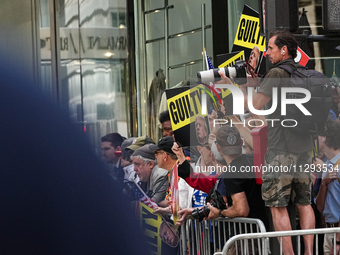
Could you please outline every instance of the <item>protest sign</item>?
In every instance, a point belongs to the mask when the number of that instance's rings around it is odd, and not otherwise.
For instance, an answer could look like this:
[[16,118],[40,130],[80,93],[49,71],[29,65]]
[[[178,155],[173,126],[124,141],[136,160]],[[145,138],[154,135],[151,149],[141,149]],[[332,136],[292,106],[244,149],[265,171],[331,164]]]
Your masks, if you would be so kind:
[[176,142],[178,142],[180,146],[184,147],[189,146],[205,145],[208,141],[208,136],[210,132],[209,127],[207,115],[202,113],[202,106],[201,101],[203,90],[204,85],[197,85],[199,86],[187,87],[183,87],[170,89],[166,90],[167,102],[168,107],[170,115],[170,119]]
[[261,36],[260,28],[259,13],[247,5],[244,6],[240,19],[235,37],[234,44],[231,52],[237,52],[244,51],[245,59],[255,72],[263,76],[266,70],[265,61],[263,61],[263,53],[265,50],[266,37]]
[[217,62],[219,63],[218,67],[220,68],[225,67],[231,67],[235,65],[235,61],[237,60],[241,60],[245,61],[245,55],[243,49],[242,51],[234,52],[223,54],[217,55]]
[[138,213],[141,225],[143,231],[149,246],[151,250],[151,254],[155,255],[170,254],[177,254],[179,247],[179,232],[175,228],[173,222],[169,219],[163,218],[159,215],[153,213],[154,209],[151,208],[144,204],[140,202],[137,204],[139,211],[138,209]]

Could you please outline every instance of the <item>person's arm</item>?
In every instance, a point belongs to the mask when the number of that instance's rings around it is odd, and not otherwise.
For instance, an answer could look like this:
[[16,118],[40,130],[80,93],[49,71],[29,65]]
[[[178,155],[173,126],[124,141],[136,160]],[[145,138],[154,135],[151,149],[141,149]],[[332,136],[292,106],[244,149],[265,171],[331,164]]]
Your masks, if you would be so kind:
[[153,212],[154,214],[167,215],[168,215],[172,214],[171,209],[171,205],[170,205],[166,207],[160,207],[156,208]]
[[179,146],[175,141],[172,148],[172,151],[176,154],[178,161],[179,164],[182,164],[186,159],[185,155],[184,154],[183,149],[179,147]]
[[250,87],[256,87],[260,86],[260,79],[254,72],[254,75],[247,74],[247,84],[245,84],[245,86]]
[[320,187],[320,188],[315,201],[317,206],[317,208],[321,213],[323,212],[326,198],[327,190],[327,184],[323,181],[322,180]]
[[211,189],[212,188],[213,188],[217,180],[217,176],[219,175],[206,176],[206,175],[201,173],[197,174],[198,173],[192,173],[189,177],[184,180],[189,184],[189,185],[195,189],[200,190],[208,194]]
[[[267,103],[271,100],[271,97],[268,96],[260,92],[259,91],[253,99],[253,107],[257,110],[262,110]],[[248,97],[249,96],[245,95],[245,101],[246,101],[245,105],[247,109],[251,112],[249,109],[248,104]],[[253,115],[253,117],[257,116],[256,114],[252,113]]]
[[[316,198],[316,201],[317,209],[322,213],[324,209],[326,198],[328,188],[328,184],[334,179],[336,178],[336,172],[329,170],[324,177],[321,182],[320,188]],[[322,166],[323,162],[320,159],[317,158],[315,162],[317,162],[317,164],[321,164]],[[319,159],[321,162],[318,162]],[[320,163],[322,162],[322,164]]]
[[[262,93],[257,93],[255,97],[253,99],[253,105],[256,110],[260,110],[264,108],[264,107],[271,99],[271,97]],[[220,82],[216,82],[216,83],[229,84],[233,84],[229,82],[230,80],[229,78],[225,76],[222,72],[219,71],[219,73],[222,79]],[[240,86],[241,91],[242,90],[244,97],[244,102],[245,108],[249,110],[248,105],[248,96],[246,93],[245,87],[241,88]]]
[[[247,200],[245,193],[246,192],[239,192],[241,193],[236,193],[232,195],[231,196],[233,202],[232,206],[226,209],[221,211],[222,216],[234,218],[235,217],[247,217],[249,214],[250,209]],[[220,209],[213,207],[209,202],[208,205],[209,209],[210,207],[210,212],[208,218],[209,219],[215,219],[215,218],[219,217],[219,213]]]
[[[260,126],[265,125],[263,126],[267,125],[267,120],[265,116],[266,115],[256,115],[252,114],[253,119],[255,119],[255,126]],[[263,124],[261,123],[263,122]],[[262,122],[261,121],[262,119]]]
[[190,186],[194,188],[202,191],[206,193],[209,193],[210,189],[214,186],[217,180],[217,175],[207,176],[204,174],[200,173],[196,173],[192,171],[192,168],[190,164],[186,159],[182,164],[178,165],[178,176],[184,179]]
[[164,208],[169,206],[170,204],[168,200],[163,200],[157,204],[159,205],[157,206]]

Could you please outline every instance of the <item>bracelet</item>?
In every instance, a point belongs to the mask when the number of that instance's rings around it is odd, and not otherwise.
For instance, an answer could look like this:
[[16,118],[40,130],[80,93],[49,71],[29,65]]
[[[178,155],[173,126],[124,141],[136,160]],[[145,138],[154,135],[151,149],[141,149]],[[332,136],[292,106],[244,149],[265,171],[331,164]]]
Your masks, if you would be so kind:
[[225,217],[222,215],[222,211],[224,210],[220,210],[219,213],[219,217]]

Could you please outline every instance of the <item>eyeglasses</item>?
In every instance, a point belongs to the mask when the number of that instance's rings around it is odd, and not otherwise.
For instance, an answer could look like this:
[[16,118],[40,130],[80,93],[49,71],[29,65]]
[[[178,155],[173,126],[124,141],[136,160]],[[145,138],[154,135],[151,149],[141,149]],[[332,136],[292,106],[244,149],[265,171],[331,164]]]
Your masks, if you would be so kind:
[[164,151],[160,150],[156,151],[153,153],[156,155],[160,153],[162,154],[166,153],[167,155],[171,155],[170,154]]

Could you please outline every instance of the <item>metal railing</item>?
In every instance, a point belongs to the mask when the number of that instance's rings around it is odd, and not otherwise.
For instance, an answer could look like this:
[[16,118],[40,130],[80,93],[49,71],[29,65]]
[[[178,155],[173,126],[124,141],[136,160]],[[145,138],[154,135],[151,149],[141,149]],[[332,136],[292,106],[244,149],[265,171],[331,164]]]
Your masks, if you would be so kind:
[[[223,248],[222,252],[215,252],[214,255],[227,255],[229,250],[235,243],[235,242],[240,241],[244,243],[244,246],[240,253],[235,253],[243,255],[250,254],[249,251],[250,249],[246,246],[249,242],[246,240],[261,240],[262,244],[261,246],[262,254],[266,255],[269,254],[268,238],[280,238],[280,254],[282,254],[282,238],[288,236],[297,236],[298,238],[297,242],[298,246],[297,250],[297,254],[301,254],[300,240],[301,236],[308,235],[316,235],[315,250],[315,254],[319,254],[318,245],[318,235],[323,234],[333,234],[335,239],[336,233],[340,233],[340,227],[336,228],[324,228],[304,230],[279,231],[275,232],[255,233],[246,234],[242,234],[236,235],[230,238],[225,244]],[[334,247],[334,255],[335,251],[336,247]]]
[[[233,236],[246,233],[265,233],[266,229],[262,221],[258,219],[247,218],[243,218],[218,218],[214,220],[200,222],[197,220],[191,219],[187,219],[185,223],[181,227],[180,255],[209,255],[221,251],[225,243]],[[260,240],[252,240],[248,246],[253,252],[254,255],[256,250],[261,251],[263,243],[269,246],[269,244]],[[243,248],[242,242],[239,247],[236,247],[236,251]]]

